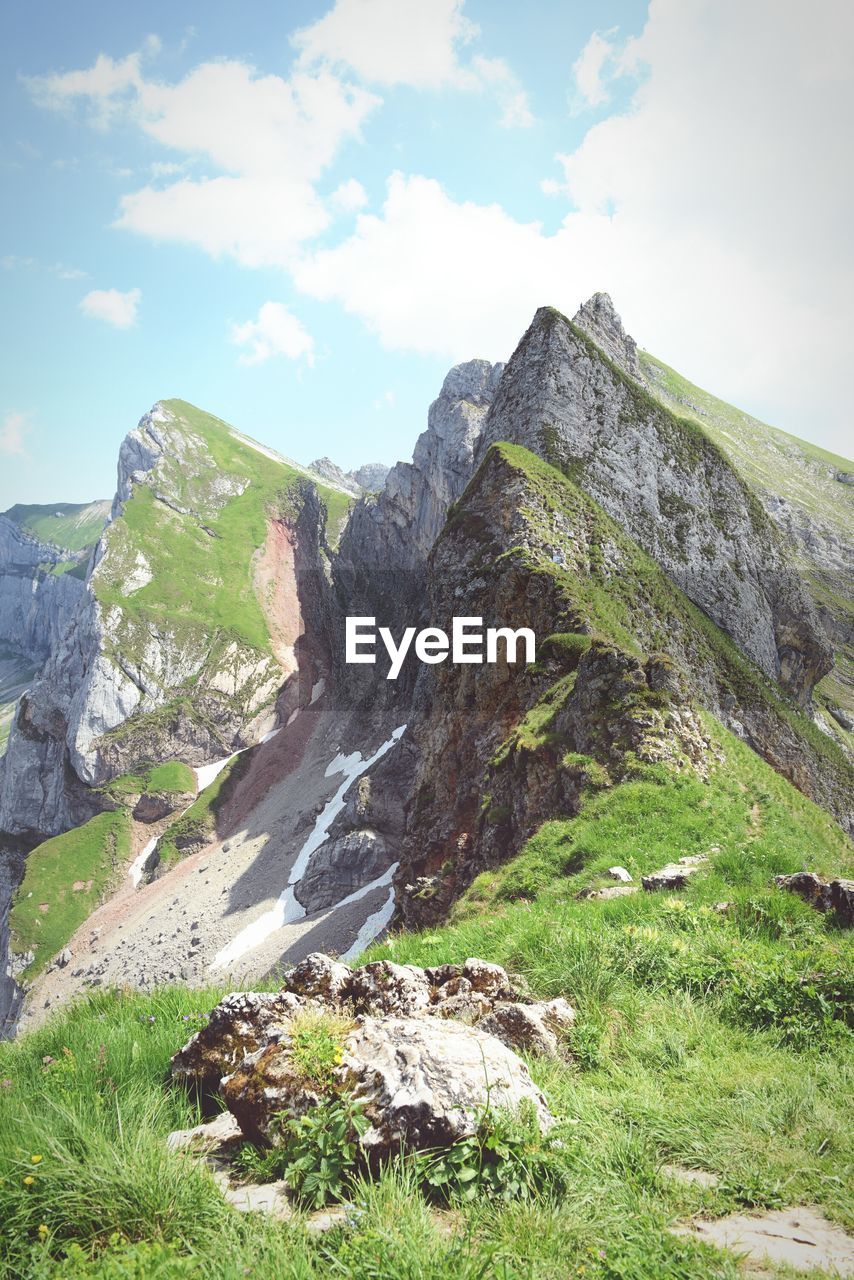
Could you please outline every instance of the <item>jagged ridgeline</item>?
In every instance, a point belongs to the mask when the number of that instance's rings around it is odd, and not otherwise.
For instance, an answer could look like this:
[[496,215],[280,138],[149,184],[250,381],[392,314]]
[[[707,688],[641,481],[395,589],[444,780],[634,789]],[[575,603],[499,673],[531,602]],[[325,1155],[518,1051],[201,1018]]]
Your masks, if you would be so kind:
[[[852,823],[850,565],[851,465],[759,424],[693,387],[634,346],[606,295],[596,295],[572,320],[541,308],[506,367],[477,359],[450,370],[409,463],[344,472],[328,459],[300,468],[183,401],[160,402],[122,444],[112,516],[93,550],[43,552],[47,525],[10,522],[23,588],[45,596],[44,643],[9,635],[18,700],[0,773],[0,830],[31,852],[12,914],[13,944],[32,986],[32,1015],[96,982],[148,988],[166,980],[201,985],[216,971],[246,982],[321,948],[353,956],[391,922],[436,925],[487,874],[559,836],[570,853],[542,858],[539,877],[597,875],[591,844],[576,841],[575,830],[617,831],[613,814],[644,796],[634,850],[618,846],[609,860],[658,858],[720,846],[729,867],[842,872]],[[463,616],[536,631],[540,649],[534,665],[408,666],[394,683],[377,668],[343,664],[343,615],[371,614],[394,631]]]

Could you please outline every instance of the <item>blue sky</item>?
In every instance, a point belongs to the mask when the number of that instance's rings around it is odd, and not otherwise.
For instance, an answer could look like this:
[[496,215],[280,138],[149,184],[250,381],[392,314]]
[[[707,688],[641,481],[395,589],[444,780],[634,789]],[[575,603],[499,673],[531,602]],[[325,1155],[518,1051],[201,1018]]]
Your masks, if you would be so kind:
[[852,101],[844,56],[852,31],[851,6],[827,0],[819,17],[775,0],[464,0],[345,0],[131,6],[34,1],[3,6],[0,22],[0,163],[5,197],[0,215],[0,342],[0,509],[16,501],[81,501],[112,494],[119,441],[155,399],[180,395],[303,462],[327,453],[345,466],[408,456],[448,366],[471,356],[506,359],[540,303],[572,311],[596,288],[607,289],[639,342],[709,389],[798,434],[843,452],[851,428],[847,404],[850,178],[840,166]]

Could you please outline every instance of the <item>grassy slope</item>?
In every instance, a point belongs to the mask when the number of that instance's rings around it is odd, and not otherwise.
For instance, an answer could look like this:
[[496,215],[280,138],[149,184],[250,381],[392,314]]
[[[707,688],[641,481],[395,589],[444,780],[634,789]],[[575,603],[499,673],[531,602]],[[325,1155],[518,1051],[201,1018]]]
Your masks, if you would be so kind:
[[[271,648],[268,627],[253,587],[253,556],[265,543],[268,515],[295,516],[300,471],[251,447],[220,420],[178,399],[164,403],[182,425],[204,441],[205,451],[189,467],[176,461],[168,473],[170,499],[201,515],[209,533],[194,518],[180,515],[155,498],[151,486],[137,485],[111,535],[110,556],[102,563],[95,580],[95,592],[104,604],[118,604],[130,618],[151,618],[233,637],[267,654]],[[145,554],[153,580],[128,597],[121,587],[138,549]],[[222,474],[249,482],[243,492],[221,504],[216,498],[216,485]],[[318,491],[332,521],[341,521],[343,495],[318,485]]]
[[[14,950],[19,953],[33,950],[36,956],[23,975],[29,979],[34,978],[63,946],[115,884],[117,874],[130,852],[130,820],[125,810],[100,814],[82,826],[42,843],[27,858],[24,878],[16,893],[10,916]],[[79,882],[82,889],[74,890],[72,886]]]
[[[651,390],[663,404],[698,423],[725,451],[734,465],[756,490],[778,495],[830,528],[844,542],[851,543],[854,538],[854,489],[835,480],[836,472],[854,472],[854,462],[766,424],[704,391],[644,351],[639,358]],[[845,646],[836,655],[836,668],[818,685],[818,696],[854,714],[854,653]],[[815,598],[836,616],[854,619],[854,606],[850,582],[845,582],[842,575],[808,574]],[[850,736],[830,722],[841,738],[851,741]]]
[[[401,962],[435,963],[485,955],[526,976],[536,993],[566,995],[578,1009],[569,1062],[531,1061],[554,1111],[569,1121],[569,1136],[559,1158],[569,1187],[556,1201],[544,1196],[528,1204],[475,1203],[440,1221],[400,1171],[353,1193],[363,1212],[351,1228],[311,1238],[299,1222],[284,1224],[227,1211],[209,1175],[164,1150],[165,1134],[198,1119],[192,1098],[163,1084],[169,1058],[222,992],[165,990],[148,997],[98,992],[0,1054],[0,1207],[7,1230],[1,1247],[11,1276],[178,1277],[206,1272],[224,1280],[348,1276],[356,1280],[499,1277],[503,1280],[689,1280],[740,1275],[733,1259],[668,1235],[667,1224],[701,1210],[717,1214],[739,1207],[816,1202],[831,1217],[854,1228],[848,1185],[852,1156],[848,1118],[852,1070],[851,1037],[839,1015],[847,984],[850,1017],[852,941],[796,898],[768,888],[770,875],[808,862],[831,870],[846,860],[844,841],[826,817],[736,741],[723,734],[728,760],[708,785],[650,777],[591,797],[578,819],[545,827],[512,864],[474,885],[449,925],[426,935],[397,936],[371,953]],[[609,902],[578,901],[574,894],[614,860],[638,873],[668,857],[713,847],[713,869],[677,896],[644,894]],[[665,1162],[703,1169],[721,1178],[717,1189],[677,1184],[660,1171]],[[736,904],[726,915],[712,909],[721,898]]]
[[196,789],[196,778],[192,769],[181,761],[171,760],[153,766],[138,773],[121,775],[105,785],[102,790],[114,797],[120,798],[137,794],[158,792],[175,795],[185,793],[194,793]]
[[851,490],[834,479],[836,471],[854,471],[854,462],[768,425],[704,391],[646,352],[640,352],[639,357],[651,390],[670,409],[697,422],[719,444],[752,486],[784,497],[850,537],[854,518],[854,501]]
[[[572,563],[572,546],[566,548],[569,561],[565,568],[548,562],[531,563],[532,570],[555,578],[567,600],[592,631],[604,635],[633,652],[668,651],[674,630],[691,638],[697,657],[712,661],[738,700],[759,699],[779,718],[788,722],[810,745],[818,758],[841,778],[854,776],[840,746],[787,701],[776,684],[762,676],[725,634],[664,575],[659,565],[634,544],[594,501],[560,471],[521,446],[502,444],[493,446],[504,462],[522,473],[545,508],[548,517],[543,532],[547,539],[553,539],[551,517],[555,514],[569,520],[571,526],[586,525],[590,544],[590,565]],[[622,558],[619,571],[606,579],[603,572],[605,543],[618,546]],[[449,527],[466,515],[455,509],[449,520]],[[541,516],[533,508],[527,513],[536,525]],[[642,620],[645,630],[641,637],[635,630]]]
[[88,504],[17,504],[3,514],[43,542],[73,551],[80,552],[94,545],[100,535],[110,509],[110,501],[101,500]]

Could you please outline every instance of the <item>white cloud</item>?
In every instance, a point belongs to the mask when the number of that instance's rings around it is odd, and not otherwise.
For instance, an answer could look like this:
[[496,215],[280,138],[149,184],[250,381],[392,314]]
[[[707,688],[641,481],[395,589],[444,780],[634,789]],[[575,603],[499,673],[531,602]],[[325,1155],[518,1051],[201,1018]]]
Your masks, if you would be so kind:
[[351,212],[364,207],[368,202],[368,197],[364,187],[358,180],[352,178],[341,183],[333,192],[330,198],[331,202],[342,211]]
[[535,122],[526,93],[504,59],[475,56],[472,61],[472,70],[483,86],[492,89],[502,109],[499,123],[505,128],[526,128],[532,126]]
[[[189,242],[214,255],[230,254],[246,266],[287,266],[299,244],[325,230],[330,218],[313,186],[347,139],[358,139],[363,122],[380,100],[366,89],[345,83],[325,68],[311,75],[299,70],[288,81],[276,75],[257,76],[253,68],[234,59],[202,64],[173,86],[144,77],[141,54],[132,54],[117,64],[102,54],[90,70],[43,78],[30,84],[38,101],[57,107],[69,107],[80,101],[90,104],[92,118],[103,125],[122,111],[145,133],[184,158],[206,158],[220,173],[195,179],[185,176],[164,186],[145,186],[123,197],[116,225],[157,239]],[[162,161],[152,176],[169,177],[183,167],[179,162]]]
[[26,457],[26,450],[24,444],[24,438],[27,428],[27,414],[16,411],[9,411],[5,415],[0,426],[0,453],[13,456]]
[[89,291],[80,301],[79,308],[85,316],[101,320],[119,329],[126,329],[135,325],[141,294],[140,289],[136,288],[124,292],[114,289]]
[[613,28],[605,33],[595,32],[591,35],[579,57],[573,65],[574,93],[571,101],[572,111],[576,113],[586,108],[601,106],[609,101],[610,95],[605,83],[605,67],[614,61],[616,48],[615,43],[610,37],[616,35],[617,29]]
[[388,347],[437,353],[455,360],[477,355],[506,359],[537,304],[551,303],[570,313],[594,290],[608,289],[637,339],[701,384],[785,427],[848,448],[849,310],[854,285],[848,211],[854,198],[854,175],[840,160],[850,147],[851,85],[847,57],[854,35],[854,9],[844,0],[828,0],[804,19],[802,10],[770,1],[653,0],[644,33],[618,54],[620,69],[646,69],[626,111],[595,124],[576,151],[559,159],[561,179],[549,188],[567,198],[567,212],[559,231],[547,236],[537,224],[520,224],[499,206],[455,202],[435,180],[395,175],[380,217],[361,215],[352,234],[336,246],[306,256],[295,273],[298,286],[314,296],[336,300],[366,322]]
[[300,51],[300,63],[305,67],[327,65],[347,67],[366,83],[386,87],[404,85],[417,89],[490,90],[501,108],[500,124],[506,128],[527,127],[534,122],[526,93],[504,59],[474,55],[468,63],[460,61],[460,52],[480,34],[479,27],[463,15],[463,0],[337,0],[335,7],[314,24],[297,32],[292,41]]
[[267,300],[260,308],[256,319],[232,326],[231,341],[236,345],[249,348],[238,357],[241,364],[260,364],[277,355],[281,355],[296,361],[304,358],[308,366],[314,363],[314,341],[302,324],[283,304]]
[[393,390],[389,389],[373,401],[373,408],[378,411],[384,409],[394,407],[396,398]]
[[478,35],[478,28],[461,14],[464,0],[361,0],[337,0],[333,8],[320,20],[296,33],[292,41],[300,51],[300,61],[307,66],[320,62],[349,67],[363,82],[387,86],[404,85],[434,89],[465,82],[466,74],[458,63],[457,50]]

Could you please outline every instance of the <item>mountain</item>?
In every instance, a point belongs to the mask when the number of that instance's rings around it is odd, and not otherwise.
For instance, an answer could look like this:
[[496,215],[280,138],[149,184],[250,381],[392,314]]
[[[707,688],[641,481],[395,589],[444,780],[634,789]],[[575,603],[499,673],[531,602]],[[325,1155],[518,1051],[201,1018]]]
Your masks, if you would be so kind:
[[[549,307],[539,310],[506,367],[474,359],[448,373],[409,463],[398,463],[372,492],[325,460],[302,468],[183,401],[158,402],[120,447],[117,496],[82,577],[56,610],[42,653],[17,652],[40,670],[17,704],[0,773],[0,823],[14,874],[24,874],[9,915],[15,959],[3,998],[14,1021],[23,972],[31,1019],[92,985],[204,984],[212,973],[248,981],[320,949],[354,956],[391,923],[435,926],[479,880],[514,857],[551,822],[579,820],[593,795],[610,796],[640,780],[676,797],[695,786],[714,795],[724,775],[753,793],[757,777],[794,824],[807,811],[823,846],[841,856],[852,828],[850,735],[825,712],[842,612],[827,601],[845,594],[845,526],[853,494],[798,444],[787,471],[772,432],[763,447],[787,476],[780,484],[758,446],[734,445],[731,415],[639,351],[602,293],[570,320]],[[344,663],[344,618],[370,615],[398,636],[406,626],[450,626],[452,616],[482,617],[487,626],[533,627],[540,643],[536,664],[422,665],[410,657],[397,681],[385,680],[385,667]],[[792,557],[790,523],[797,504],[799,527],[815,521]],[[33,536],[11,521],[27,548]]]

